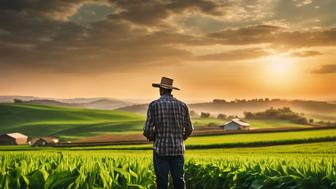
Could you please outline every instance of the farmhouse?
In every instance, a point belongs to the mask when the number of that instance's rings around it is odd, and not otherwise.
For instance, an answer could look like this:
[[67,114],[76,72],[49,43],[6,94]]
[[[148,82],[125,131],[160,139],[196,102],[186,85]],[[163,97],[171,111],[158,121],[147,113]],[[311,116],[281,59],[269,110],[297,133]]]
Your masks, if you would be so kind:
[[8,134],[4,134],[0,135],[0,145],[18,145],[27,144],[28,135],[27,137],[26,135],[19,133],[6,133]]
[[42,137],[38,138],[35,138],[30,141],[30,143],[31,143],[33,147],[48,146],[54,146],[58,145],[59,141],[59,139],[55,137]]
[[228,122],[223,125],[220,126],[221,129],[222,127],[225,131],[238,130],[249,130],[249,128],[250,124],[240,119],[236,118],[237,119],[232,119],[232,120]]

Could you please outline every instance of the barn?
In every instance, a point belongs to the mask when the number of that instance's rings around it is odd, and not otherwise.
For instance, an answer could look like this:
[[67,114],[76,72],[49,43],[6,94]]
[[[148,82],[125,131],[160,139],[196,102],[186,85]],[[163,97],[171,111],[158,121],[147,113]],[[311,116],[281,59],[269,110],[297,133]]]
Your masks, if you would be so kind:
[[232,120],[228,122],[223,125],[220,126],[220,128],[223,128],[225,132],[226,131],[243,130],[249,130],[250,124],[240,119],[236,118],[237,119],[232,119]]
[[25,135],[21,133],[6,133],[8,134],[4,134],[0,135],[0,145],[18,145],[27,144],[28,136]]

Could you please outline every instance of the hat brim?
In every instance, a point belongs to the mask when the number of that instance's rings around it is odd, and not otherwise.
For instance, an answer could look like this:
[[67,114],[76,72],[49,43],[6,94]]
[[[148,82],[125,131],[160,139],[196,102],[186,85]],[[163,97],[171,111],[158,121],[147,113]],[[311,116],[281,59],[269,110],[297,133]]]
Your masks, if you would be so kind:
[[177,90],[181,90],[179,88],[167,85],[165,85],[158,83],[153,83],[152,86],[157,88],[172,89]]

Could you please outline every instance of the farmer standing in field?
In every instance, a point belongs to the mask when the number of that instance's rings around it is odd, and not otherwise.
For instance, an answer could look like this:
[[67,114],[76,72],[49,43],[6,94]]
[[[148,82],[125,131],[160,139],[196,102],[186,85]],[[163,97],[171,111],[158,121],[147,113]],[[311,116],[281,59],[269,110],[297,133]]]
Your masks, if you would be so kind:
[[185,148],[184,141],[191,135],[193,128],[190,118],[188,108],[186,104],[178,100],[171,94],[173,89],[178,90],[180,89],[173,87],[173,80],[166,77],[162,77],[161,82],[156,84],[152,84],[153,87],[158,87],[160,90],[160,98],[150,103],[147,114],[147,118],[144,130],[144,136],[150,141],[154,141],[153,148],[153,154],[154,168],[156,176],[157,188],[160,189],[168,189],[168,174],[170,170],[173,181],[174,189],[185,189],[184,170],[184,154]]

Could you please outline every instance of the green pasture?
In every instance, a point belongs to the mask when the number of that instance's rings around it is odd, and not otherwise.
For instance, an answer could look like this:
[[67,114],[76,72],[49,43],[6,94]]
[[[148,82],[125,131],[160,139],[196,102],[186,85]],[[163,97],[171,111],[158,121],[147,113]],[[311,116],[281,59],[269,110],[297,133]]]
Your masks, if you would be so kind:
[[[250,128],[253,129],[273,128],[287,127],[288,128],[301,128],[310,127],[312,126],[294,123],[288,120],[284,120],[266,119],[247,119],[244,121],[246,121],[250,124]],[[216,126],[221,125],[222,125],[230,120],[226,120],[215,118],[193,118],[192,122],[195,127],[206,127],[211,127],[211,124]],[[210,122],[210,126],[209,125]]]
[[[21,132],[29,136],[45,136],[52,135],[57,136],[64,140],[72,140],[81,138],[106,134],[128,134],[141,133],[145,122],[145,115],[137,114],[133,113],[107,110],[97,110],[78,108],[69,108],[40,105],[26,104],[11,104],[0,104],[0,133],[15,132]],[[250,124],[252,128],[269,128],[290,127],[294,128],[303,127],[311,127],[308,125],[304,125],[296,124],[286,120],[271,120],[264,119],[260,120],[247,120]],[[214,118],[193,118],[193,123],[196,128],[206,126],[210,123],[217,125],[224,124],[227,120],[225,120]],[[218,139],[211,139],[210,141],[217,140]],[[235,141],[239,141],[242,139],[234,140]]]
[[[207,136],[193,136],[189,138],[186,142],[186,149],[211,149],[213,148],[218,149],[232,148],[243,147],[266,146],[277,146],[283,144],[301,144],[308,143],[327,142],[336,141],[336,129],[328,129],[326,130],[293,131],[281,132],[262,133],[240,134],[230,134]],[[28,146],[0,146],[0,151],[19,151],[54,150],[56,149],[63,150],[69,149],[79,151],[82,149],[89,150],[133,150],[138,151],[151,149],[153,144],[140,144],[138,145],[112,145],[102,146],[80,147],[60,147],[54,148],[50,147],[44,148],[36,148]]]
[[133,113],[115,111],[105,110],[97,110],[77,108],[72,108],[54,107],[41,105],[9,104],[0,104],[0,132],[21,132],[29,136],[41,136],[52,135],[59,136],[62,138],[73,139],[81,137],[93,136],[95,135],[122,132],[136,132],[141,130],[143,126],[145,117],[141,115]]
[[204,126],[208,126],[209,123],[212,123],[217,125],[221,125],[227,122],[227,120],[220,119],[209,117],[211,118],[193,118],[192,121],[193,125],[197,127]]

